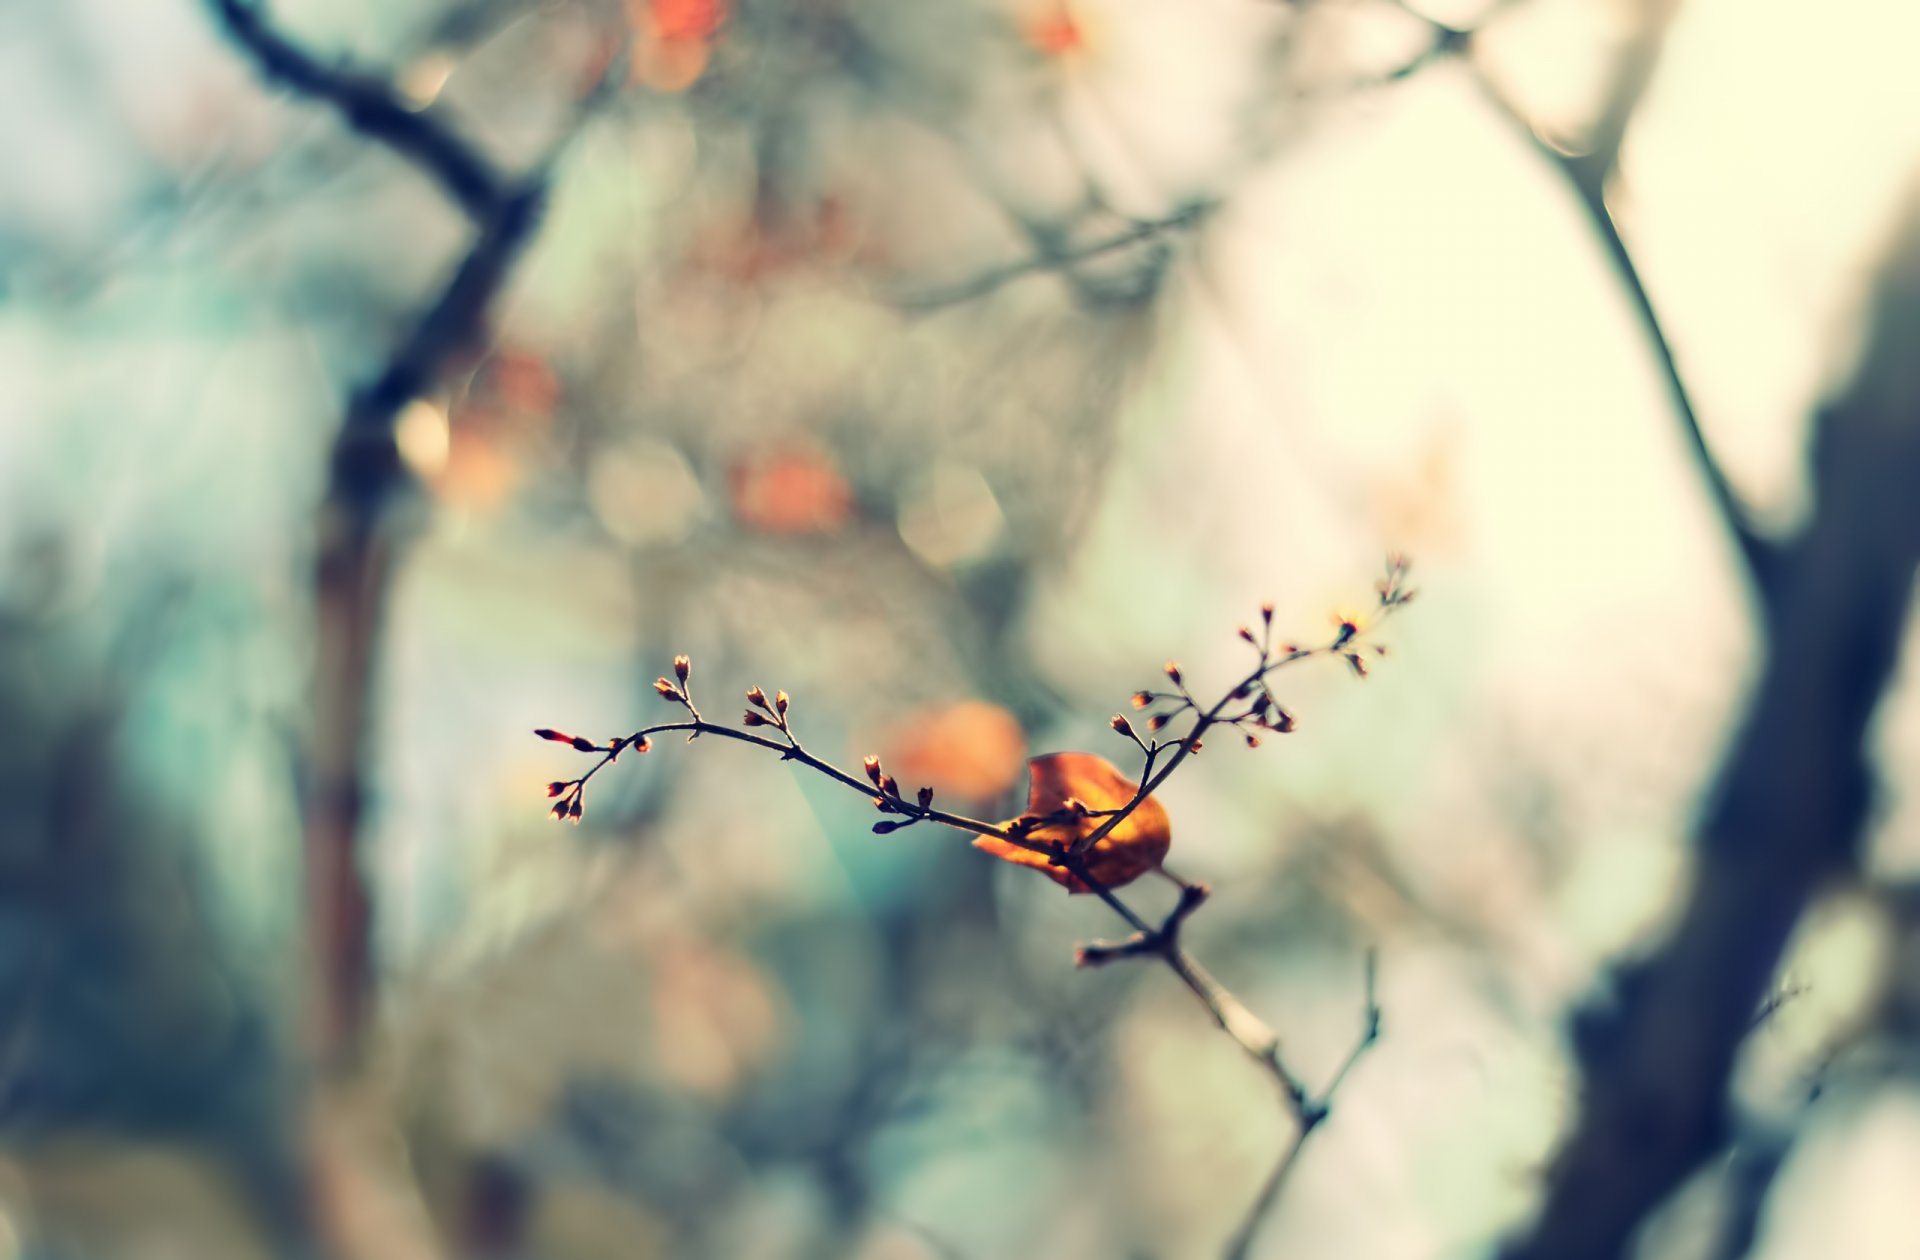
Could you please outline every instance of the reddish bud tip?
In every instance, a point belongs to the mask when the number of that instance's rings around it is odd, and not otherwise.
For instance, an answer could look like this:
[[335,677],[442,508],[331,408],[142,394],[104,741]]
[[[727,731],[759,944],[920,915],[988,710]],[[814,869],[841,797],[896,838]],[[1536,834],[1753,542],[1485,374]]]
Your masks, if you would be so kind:
[[569,816],[570,802],[563,800],[554,805],[550,811],[550,816],[557,820],[564,819]]
[[1258,736],[1250,733],[1245,736],[1245,741],[1248,748],[1258,748],[1261,742]]
[[1293,732],[1296,724],[1294,717],[1287,711],[1276,706],[1276,714],[1270,725],[1272,729],[1284,734]]
[[868,755],[862,763],[867,776],[876,786],[880,786],[882,781],[881,763],[879,757],[874,755]]
[[1245,626],[1240,626],[1237,632],[1240,638],[1249,644],[1257,644],[1257,640],[1251,629]]
[[1125,716],[1117,714],[1110,719],[1110,726],[1116,732],[1124,736],[1133,736],[1133,728]]
[[1137,710],[1146,708],[1154,702],[1155,697],[1154,693],[1145,690],[1134,693],[1131,699],[1132,707]]
[[539,738],[550,741],[572,743],[573,737],[569,735],[549,728],[540,728],[532,732]]
[[571,741],[571,745],[576,751],[587,752],[597,751],[598,747],[593,741],[584,737],[574,737]]
[[557,797],[569,787],[569,783],[559,781],[555,781],[547,785],[547,795],[550,797]]
[[787,693],[782,690],[776,691],[775,701],[775,705],[778,712],[783,716],[788,711],[790,699]]
[[1149,730],[1153,732],[1157,732],[1165,727],[1171,719],[1165,714],[1158,714],[1149,718],[1148,723]]
[[922,786],[917,793],[917,799],[919,806],[923,809],[929,808],[934,798],[934,789],[930,786]]
[[743,725],[747,727],[757,727],[769,725],[768,719],[759,713],[749,710],[743,714]]
[[1273,619],[1274,613],[1274,606],[1272,602],[1266,602],[1261,605],[1260,612],[1264,624],[1270,625]]
[[651,743],[649,738],[642,736],[633,741],[631,746],[636,753],[645,753],[651,750]]
[[880,786],[884,794],[890,797],[899,797],[897,780],[892,775],[885,775],[880,782]]
[[748,702],[763,709],[767,707],[767,699],[762,689],[755,685],[746,692],[746,698]]
[[1182,673],[1176,662],[1168,661],[1164,667],[1164,673],[1177,685],[1182,682]]
[[573,799],[569,812],[569,816],[573,821],[578,822],[583,814],[583,799],[577,796]]
[[674,674],[683,683],[688,680],[690,673],[690,658],[684,654],[675,656],[673,663]]
[[676,701],[680,699],[680,691],[676,685],[664,677],[656,678],[653,686],[654,690],[663,697]]

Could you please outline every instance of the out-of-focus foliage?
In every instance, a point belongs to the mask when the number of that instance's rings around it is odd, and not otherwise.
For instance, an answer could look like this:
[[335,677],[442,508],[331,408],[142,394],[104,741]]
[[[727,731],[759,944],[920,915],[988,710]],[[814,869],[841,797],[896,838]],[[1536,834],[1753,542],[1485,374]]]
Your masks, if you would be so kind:
[[[488,343],[402,412],[394,436],[411,475],[377,642],[360,862],[374,898],[377,998],[366,1064],[316,1108],[305,1033],[312,970],[301,852],[314,681],[316,515],[339,416],[460,258],[467,226],[419,171],[316,105],[265,87],[202,6],[73,0],[0,15],[0,1016],[0,1257],[296,1256],[317,1237],[364,1257],[1086,1257],[1214,1255],[1288,1135],[1262,1078],[1163,972],[1074,969],[1072,944],[1112,928],[1102,908],[924,827],[877,838],[869,802],[715,739],[620,760],[581,830],[548,825],[538,798],[562,751],[525,735],[547,725],[606,738],[654,720],[661,663],[692,650],[713,696],[784,686],[809,745],[849,763],[868,753],[990,818],[1013,816],[1026,757],[1072,748],[1130,763],[1107,718],[1175,650],[1208,686],[1234,677],[1240,612],[1272,597],[1281,631],[1314,638],[1397,546],[1419,559],[1426,603],[1394,629],[1394,669],[1362,686],[1338,668],[1286,680],[1300,733],[1253,752],[1223,740],[1158,795],[1180,837],[1179,869],[1217,890],[1187,939],[1267,1019],[1316,1082],[1353,1040],[1360,952],[1380,948],[1387,1037],[1347,1084],[1259,1252],[1409,1259],[1472,1254],[1528,1210],[1572,1091],[1557,1021],[1606,958],[1662,925],[1688,861],[1685,838],[1753,651],[1747,613],[1644,345],[1585,221],[1469,73],[1425,50],[1432,26],[1400,5],[1173,0],[677,0],[275,5],[274,21],[316,53],[376,72],[515,171],[542,157],[609,65],[624,77],[558,157],[543,225],[494,309]],[[1686,7],[1623,156],[1619,203],[1711,430],[1746,490],[1795,484],[1797,419],[1847,360],[1844,331],[1896,198],[1917,149],[1897,16],[1862,1],[1825,15],[1706,2]],[[1920,1150],[1909,1086],[1871,1083],[1820,1115],[1787,1169],[1763,1255],[1911,1255],[1913,1235],[1873,1189]],[[1841,896],[1807,925],[1787,974],[1805,988],[1759,1031],[1738,1081],[1742,1107],[1787,1115],[1895,948],[1881,912]],[[1546,134],[1575,144],[1612,43],[1611,6],[1534,1],[1433,13],[1487,31],[1476,56]],[[1889,811],[1875,869],[1911,872],[1913,686],[1885,707]],[[1749,179],[1817,169],[1853,208],[1756,196]],[[1710,1184],[1665,1220],[1649,1254],[1684,1256],[1718,1201]],[[1822,23],[1874,35],[1825,52]]]

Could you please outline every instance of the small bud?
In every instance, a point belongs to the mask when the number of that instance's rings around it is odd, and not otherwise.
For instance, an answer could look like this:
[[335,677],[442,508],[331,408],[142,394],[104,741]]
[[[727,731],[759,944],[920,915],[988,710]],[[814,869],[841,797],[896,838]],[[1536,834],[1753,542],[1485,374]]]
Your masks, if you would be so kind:
[[1188,746],[1189,753],[1197,755],[1202,749],[1202,741],[1196,739],[1189,741]]
[[1338,621],[1338,632],[1333,645],[1335,649],[1343,648],[1359,632],[1356,623],[1349,619],[1343,618]]
[[1231,697],[1236,700],[1243,700],[1249,698],[1253,693],[1254,684],[1250,683],[1246,683],[1235,689]]
[[784,716],[788,711],[790,700],[788,694],[782,690],[776,691],[775,704],[778,713]]
[[1116,733],[1133,738],[1134,734],[1131,724],[1125,716],[1117,714],[1110,719],[1110,726]]
[[930,786],[922,786],[917,793],[917,801],[920,808],[929,809],[934,798],[934,789]]
[[747,727],[756,727],[768,725],[770,721],[761,714],[748,709],[743,715],[742,724]]
[[651,743],[649,737],[641,736],[632,742],[631,746],[636,753],[645,753],[651,750]]
[[1257,639],[1249,627],[1243,625],[1239,627],[1237,632],[1240,638],[1251,645],[1257,645]]
[[1271,728],[1283,734],[1293,732],[1296,724],[1293,716],[1290,712],[1276,706],[1275,716],[1270,724]]
[[1249,733],[1245,735],[1245,740],[1247,747],[1251,749],[1259,747],[1261,742],[1257,735]]
[[1260,610],[1261,616],[1264,624],[1270,626],[1274,616],[1274,607],[1273,603],[1269,601],[1262,604]]
[[554,805],[550,811],[550,816],[558,821],[567,818],[569,814],[571,802],[567,800],[562,800]]
[[872,825],[872,833],[884,835],[895,831],[905,824],[897,821],[883,820]]
[[550,797],[559,797],[571,784],[559,781],[551,782],[547,787],[547,795]]
[[1171,681],[1178,685],[1182,682],[1182,673],[1176,662],[1168,661],[1164,667],[1164,671]]
[[1364,659],[1357,653],[1348,652],[1343,655],[1356,676],[1362,679],[1367,678],[1368,672]]
[[577,796],[573,799],[569,813],[569,818],[577,824],[583,815],[583,799]]
[[572,736],[549,728],[540,728],[532,732],[541,739],[557,742],[570,743],[574,740]]
[[1157,732],[1164,728],[1171,719],[1167,714],[1156,714],[1149,718],[1148,727],[1151,732]]
[[881,790],[887,797],[898,798],[899,794],[897,781],[892,775],[885,775],[880,782]]
[[571,741],[571,745],[576,751],[589,752],[598,750],[596,745],[591,740],[584,737],[574,737]]
[[746,698],[750,704],[763,709],[767,708],[767,699],[762,689],[755,685],[746,692]]
[[1131,699],[1132,707],[1137,710],[1144,709],[1151,705],[1156,698],[1154,693],[1144,690],[1134,693]]
[[1280,650],[1283,654],[1292,655],[1299,654],[1300,650],[1296,644],[1292,643],[1285,643],[1281,645]]
[[1385,645],[1376,645],[1372,648],[1377,657],[1384,657],[1388,655],[1388,647]]
[[664,698],[676,701],[681,701],[681,693],[677,686],[663,676],[656,679],[653,685],[654,690]]
[[676,677],[684,684],[688,679],[690,674],[690,658],[683,654],[675,656],[673,666]]
[[1270,693],[1263,690],[1253,698],[1252,711],[1256,716],[1264,715],[1273,704]]
[[863,765],[868,778],[877,786],[882,785],[882,775],[880,759],[875,755],[869,755],[863,760]]

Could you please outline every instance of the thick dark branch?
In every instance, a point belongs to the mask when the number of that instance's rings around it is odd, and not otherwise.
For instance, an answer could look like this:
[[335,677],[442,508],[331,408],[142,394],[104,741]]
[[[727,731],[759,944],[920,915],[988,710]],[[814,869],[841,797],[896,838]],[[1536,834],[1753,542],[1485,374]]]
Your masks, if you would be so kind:
[[1911,351],[1920,338],[1920,204],[1916,204],[1904,241],[1879,290],[1868,351],[1848,393],[1820,417],[1814,472],[1816,507],[1812,520],[1781,556],[1778,596],[1763,603],[1766,657],[1753,699],[1702,821],[1696,882],[1672,936],[1650,957],[1617,975],[1613,1000],[1589,1009],[1576,1023],[1576,1047],[1584,1084],[1580,1112],[1549,1176],[1545,1203],[1536,1224],[1504,1252],[1509,1260],[1613,1260],[1627,1253],[1640,1222],[1726,1141],[1728,1079],[1739,1046],[1768,992],[1786,942],[1808,903],[1827,883],[1852,871],[1870,803],[1867,725],[1894,671],[1920,555],[1920,501],[1911,488],[1920,464],[1920,364]]
[[262,4],[249,0],[209,0],[222,26],[248,53],[262,76],[309,98],[331,105],[352,128],[388,147],[435,179],[476,223],[493,215],[511,189],[486,154],[430,112],[412,108],[387,80],[340,66],[328,65],[274,29]]

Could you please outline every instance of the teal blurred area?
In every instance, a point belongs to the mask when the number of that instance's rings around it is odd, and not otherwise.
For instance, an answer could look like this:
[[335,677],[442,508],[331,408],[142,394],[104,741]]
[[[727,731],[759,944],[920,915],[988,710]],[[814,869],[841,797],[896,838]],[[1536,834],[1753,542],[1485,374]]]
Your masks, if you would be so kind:
[[[1577,1090],[1562,1021],[1614,957],[1656,939],[1687,884],[1690,830],[1754,671],[1753,614],[1640,330],[1581,212],[1461,66],[1417,58],[1433,20],[1488,27],[1486,65],[1547,138],[1573,144],[1617,30],[1603,5],[1198,4],[1187,0],[281,0],[270,17],[325,65],[364,70],[509,172],[544,172],[546,212],[468,345],[391,418],[400,483],[370,522],[369,650],[344,653],[322,571],[341,423],[470,248],[473,226],[414,162],[260,74],[209,3],[0,3],[0,1143],[0,1260],[192,1257],[912,1260],[1217,1256],[1292,1130],[1271,1083],[1159,967],[1073,968],[1074,945],[1121,928],[1104,908],[927,826],[876,836],[871,799],[747,746],[663,737],[596,776],[578,829],[547,819],[544,785],[585,769],[540,726],[607,739],[671,717],[651,684],[684,651],[708,716],[732,719],[748,686],[785,689],[808,748],[854,770],[867,752],[982,819],[1020,813],[1029,755],[1079,748],[1138,765],[1107,720],[1173,656],[1210,692],[1245,672],[1236,627],[1274,600],[1278,632],[1312,644],[1368,600],[1383,554],[1411,553],[1421,601],[1388,625],[1369,681],[1317,662],[1282,677],[1301,730],[1250,752],[1224,736],[1164,788],[1177,870],[1215,889],[1186,943],[1273,1026],[1306,1080],[1330,1078],[1362,1024],[1362,957],[1378,950],[1387,1037],[1354,1069],[1254,1254],[1478,1257],[1528,1214]],[[1704,2],[1684,9],[1621,156],[1617,201],[1714,445],[1770,526],[1805,516],[1806,417],[1847,376],[1864,291],[1920,150],[1894,15],[1858,0],[1825,19]],[[1888,1208],[1920,1159],[1911,1073],[1844,1088],[1785,1162],[1756,1255],[1911,1256],[1920,1234]],[[1881,902],[1843,889],[1803,923],[1781,985],[1795,991],[1741,1061],[1738,1105],[1768,1121],[1874,1009],[1904,940]],[[1912,877],[1920,703],[1909,680],[1887,694],[1873,736],[1884,789],[1869,873]],[[368,900],[362,925],[314,890],[339,751],[351,761],[350,881]],[[1705,1173],[1645,1234],[1642,1257],[1705,1257],[1727,1189]],[[349,1056],[318,1045],[327,986],[354,989]],[[1845,35],[1846,56],[1781,37],[1811,21]],[[334,952],[358,930],[364,975]]]

